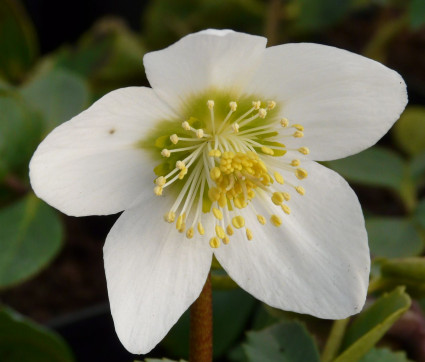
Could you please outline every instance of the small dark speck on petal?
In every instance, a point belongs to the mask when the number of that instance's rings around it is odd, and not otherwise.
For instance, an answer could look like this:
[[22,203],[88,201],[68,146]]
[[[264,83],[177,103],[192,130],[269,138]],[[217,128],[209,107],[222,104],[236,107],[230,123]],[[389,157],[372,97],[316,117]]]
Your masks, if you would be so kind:
[[109,131],[109,135],[110,133],[111,135],[115,133],[117,131],[113,128],[112,127]]

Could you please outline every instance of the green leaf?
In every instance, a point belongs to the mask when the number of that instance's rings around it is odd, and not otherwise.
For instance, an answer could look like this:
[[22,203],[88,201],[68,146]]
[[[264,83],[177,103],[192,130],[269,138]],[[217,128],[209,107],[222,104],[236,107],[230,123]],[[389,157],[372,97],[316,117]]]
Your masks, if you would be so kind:
[[400,351],[394,352],[386,348],[378,349],[374,348],[367,353],[364,357],[359,360],[359,362],[410,362],[406,355],[405,351]]
[[[242,333],[247,322],[256,303],[255,299],[245,292],[239,289],[234,289],[228,291],[214,290],[213,297],[213,326],[214,356],[218,357],[223,354]],[[186,312],[172,329],[161,344],[175,356],[188,357],[189,343],[189,311]]]
[[340,160],[332,161],[326,163],[329,167],[335,170],[350,181],[361,184],[391,188],[396,190],[400,190],[403,179],[404,171],[404,166],[403,159],[397,153],[381,147],[376,146],[357,154]]
[[405,293],[403,287],[399,287],[392,292],[381,297],[371,306],[360,314],[348,328],[343,343],[343,352],[336,358],[334,362],[350,362],[359,360],[362,357],[379,341],[391,326],[400,318],[403,313],[407,311],[411,303],[410,297]]
[[29,107],[22,98],[15,94],[9,96],[0,96],[0,159],[2,164],[2,168],[6,171],[27,176],[29,160],[41,139],[42,129],[41,116]]
[[27,279],[38,272],[50,262],[59,250],[62,244],[63,231],[61,223],[56,212],[51,208],[33,195],[31,194],[20,201],[0,210],[0,238],[2,245],[0,253],[0,289],[14,285]]
[[41,112],[45,121],[45,132],[48,132],[61,123],[68,120],[82,111],[89,104],[89,91],[86,83],[80,76],[65,69],[54,68],[40,74],[21,89],[21,93],[28,103]]
[[416,155],[425,151],[425,107],[419,106],[409,106],[404,111],[395,125],[393,129],[393,134],[395,141],[401,149],[410,155]]
[[0,360],[14,362],[22,361],[41,362],[70,362],[75,361],[69,348],[59,335],[21,316],[15,312],[3,306],[0,310]]
[[27,14],[21,4],[18,0],[1,0],[0,5],[0,76],[13,82],[18,82],[22,79],[34,62],[38,53],[38,45],[36,40],[34,28]]
[[341,20],[348,11],[350,6],[350,0],[324,0],[320,1],[312,0],[300,0],[299,2],[300,10],[298,20],[295,27],[303,31],[316,31],[334,24]]
[[422,199],[418,204],[415,213],[415,219],[421,227],[425,230],[425,199]]
[[398,217],[371,217],[366,220],[366,226],[368,233],[371,252],[375,257],[384,257],[389,258],[413,256],[421,254],[425,246],[417,229],[410,219]]
[[285,321],[257,332],[252,331],[247,333],[247,342],[242,345],[249,362],[272,362],[276,361],[289,362],[303,362],[308,361],[310,362],[319,361],[319,356],[317,348],[312,337],[301,323],[296,321]]
[[416,184],[416,185],[420,187],[424,184],[425,184],[425,152],[423,152],[417,155],[416,155],[411,159],[410,164],[410,173],[413,180]]
[[416,30],[423,26],[425,23],[425,2],[422,0],[411,0],[409,1],[408,10],[408,14],[410,22],[412,29]]

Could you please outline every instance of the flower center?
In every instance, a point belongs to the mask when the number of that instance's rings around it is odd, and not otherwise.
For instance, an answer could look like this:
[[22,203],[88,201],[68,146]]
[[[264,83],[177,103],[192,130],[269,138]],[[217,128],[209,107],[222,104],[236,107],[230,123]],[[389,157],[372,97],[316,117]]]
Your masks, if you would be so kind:
[[[220,104],[220,111],[216,112],[216,102],[209,98],[204,104],[200,115],[193,115],[181,123],[180,129],[171,135],[166,134],[156,138],[155,145],[161,148],[162,161],[155,169],[156,175],[154,193],[158,196],[165,195],[168,188],[176,190],[176,198],[172,206],[164,216],[165,221],[175,224],[177,230],[191,239],[196,233],[210,235],[210,247],[217,248],[221,243],[228,244],[232,235],[242,229],[248,240],[252,240],[254,236],[244,216],[246,212],[254,212],[260,225],[266,225],[268,219],[258,212],[256,207],[265,210],[272,225],[278,228],[282,223],[281,215],[290,214],[290,207],[286,204],[291,198],[291,190],[302,196],[306,190],[301,186],[292,184],[284,179],[281,170],[292,173],[299,181],[307,177],[307,173],[300,165],[300,160],[276,160],[277,157],[284,157],[288,150],[295,151],[305,155],[309,153],[308,147],[290,149],[278,141],[285,137],[302,138],[304,129],[300,124],[292,124],[285,118],[277,118],[276,101],[254,101],[245,109],[241,109],[236,101]],[[215,223],[203,223],[205,217],[211,217]],[[206,225],[212,230],[205,230]]]

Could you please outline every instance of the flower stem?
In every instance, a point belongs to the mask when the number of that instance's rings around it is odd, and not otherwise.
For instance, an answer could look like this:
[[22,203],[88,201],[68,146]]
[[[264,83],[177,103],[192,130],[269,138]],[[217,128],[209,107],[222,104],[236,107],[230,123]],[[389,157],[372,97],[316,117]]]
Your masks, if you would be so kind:
[[350,320],[350,317],[342,320],[335,320],[331,329],[329,336],[322,354],[321,360],[324,362],[329,362],[333,360],[337,355],[342,343],[343,338],[347,327]]
[[192,304],[190,311],[190,345],[189,358],[190,362],[212,362],[213,345],[212,342],[213,338],[212,333],[212,297],[211,278],[211,274],[209,274],[205,284],[201,293],[197,300]]

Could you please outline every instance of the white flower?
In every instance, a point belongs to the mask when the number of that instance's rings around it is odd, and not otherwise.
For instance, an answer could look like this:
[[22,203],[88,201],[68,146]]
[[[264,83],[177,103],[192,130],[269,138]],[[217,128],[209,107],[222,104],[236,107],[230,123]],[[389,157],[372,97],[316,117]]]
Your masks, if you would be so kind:
[[39,146],[30,163],[31,184],[38,196],[66,214],[76,216],[113,214],[125,210],[108,235],[104,249],[105,267],[112,313],[119,338],[127,349],[134,353],[146,353],[154,347],[198,296],[209,272],[213,253],[230,276],[244,289],[272,307],[338,320],[360,311],[366,298],[370,262],[364,220],[356,195],[339,175],[315,162],[340,158],[356,153],[374,144],[393,124],[405,107],[407,100],[405,84],[397,73],[376,62],[340,49],[316,44],[289,44],[266,48],[266,38],[225,30],[208,30],[187,36],[168,48],[147,54],[143,61],[152,88],[138,87],[119,89],[106,95],[87,110],[54,130]]

